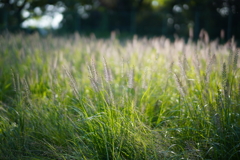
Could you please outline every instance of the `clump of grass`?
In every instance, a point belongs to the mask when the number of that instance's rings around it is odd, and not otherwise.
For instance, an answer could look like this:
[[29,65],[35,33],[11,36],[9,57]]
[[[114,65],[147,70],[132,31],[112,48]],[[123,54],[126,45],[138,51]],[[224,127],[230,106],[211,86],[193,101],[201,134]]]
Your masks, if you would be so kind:
[[185,44],[183,40],[179,39],[172,43],[164,37],[148,39],[135,37],[120,44],[117,38],[103,40],[94,38],[83,37],[76,34],[72,37],[66,38],[59,38],[50,37],[42,38],[37,35],[28,36],[23,39],[23,35],[8,35],[7,39],[1,39],[0,66],[0,87],[0,159],[142,159],[239,159],[240,126],[240,112],[239,66],[238,51],[234,45],[229,47],[209,41],[206,31],[204,31],[202,39],[195,44],[193,42]]

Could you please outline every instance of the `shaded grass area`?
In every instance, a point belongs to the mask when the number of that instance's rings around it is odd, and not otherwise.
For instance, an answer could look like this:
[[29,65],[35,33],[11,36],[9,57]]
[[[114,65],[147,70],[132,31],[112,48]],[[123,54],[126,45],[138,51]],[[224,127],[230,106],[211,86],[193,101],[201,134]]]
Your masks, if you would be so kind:
[[77,35],[63,38],[51,37],[41,38],[37,35],[28,36],[20,35],[2,35],[0,42],[1,46],[0,61],[0,159],[240,159],[240,152],[240,101],[239,65],[238,52],[233,40],[231,46],[223,46],[215,42],[206,42],[199,40],[196,44],[189,41],[186,45],[182,39],[176,39],[174,43],[163,37],[147,39],[135,37],[120,43],[118,39],[100,39],[84,37]]

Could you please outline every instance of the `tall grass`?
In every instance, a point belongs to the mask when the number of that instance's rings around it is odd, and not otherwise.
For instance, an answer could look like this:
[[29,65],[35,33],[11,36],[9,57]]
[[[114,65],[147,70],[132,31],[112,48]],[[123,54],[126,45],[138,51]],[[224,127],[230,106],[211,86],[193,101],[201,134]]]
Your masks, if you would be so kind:
[[69,37],[50,37],[42,38],[37,35],[26,36],[18,33],[18,35],[2,35],[0,42],[0,67],[0,150],[0,159],[153,159],[240,159],[240,103],[239,52],[233,41],[230,45],[220,45],[215,41],[211,42],[199,40],[196,44],[190,41],[186,43],[181,39],[177,39],[172,44],[168,39],[161,37],[148,39],[135,37],[124,42],[114,38],[104,40],[93,37],[83,37],[77,34]]

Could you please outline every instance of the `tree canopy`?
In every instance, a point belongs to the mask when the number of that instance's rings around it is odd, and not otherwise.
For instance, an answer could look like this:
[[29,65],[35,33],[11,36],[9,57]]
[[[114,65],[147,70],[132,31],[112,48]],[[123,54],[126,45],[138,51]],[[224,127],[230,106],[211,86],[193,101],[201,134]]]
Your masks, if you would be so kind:
[[145,33],[150,32],[158,34],[167,33],[183,33],[186,35],[190,26],[194,28],[195,37],[199,33],[201,28],[205,28],[211,32],[215,37],[221,28],[225,29],[231,37],[233,32],[239,34],[240,34],[236,27],[240,25],[238,21],[234,21],[234,19],[239,18],[240,6],[240,1],[232,0],[221,1],[219,0],[59,0],[0,0],[0,30],[5,30],[16,31],[20,29],[23,22],[29,19],[37,19],[47,14],[51,16],[55,13],[58,12],[63,15],[63,19],[61,22],[61,29],[70,32],[95,29],[102,30],[107,30],[120,29],[118,30],[134,33]]

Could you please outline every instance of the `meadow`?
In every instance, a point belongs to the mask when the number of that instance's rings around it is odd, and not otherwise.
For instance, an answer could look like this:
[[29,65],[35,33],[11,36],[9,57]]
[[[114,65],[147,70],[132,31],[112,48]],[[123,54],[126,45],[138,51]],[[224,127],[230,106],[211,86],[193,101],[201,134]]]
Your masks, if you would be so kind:
[[37,35],[12,34],[5,34],[0,37],[0,152],[0,159],[44,160],[57,159],[61,160],[84,159],[118,160],[123,159],[135,160],[184,159],[233,159],[240,159],[240,74],[239,51],[233,39],[228,45],[222,45],[217,42],[204,39],[194,42],[190,40],[186,42],[179,38],[172,42],[165,37],[145,38],[134,37],[126,40],[120,40],[113,35],[107,39],[98,39],[93,36],[87,37],[76,34],[68,37],[55,37],[50,35],[44,38]]

